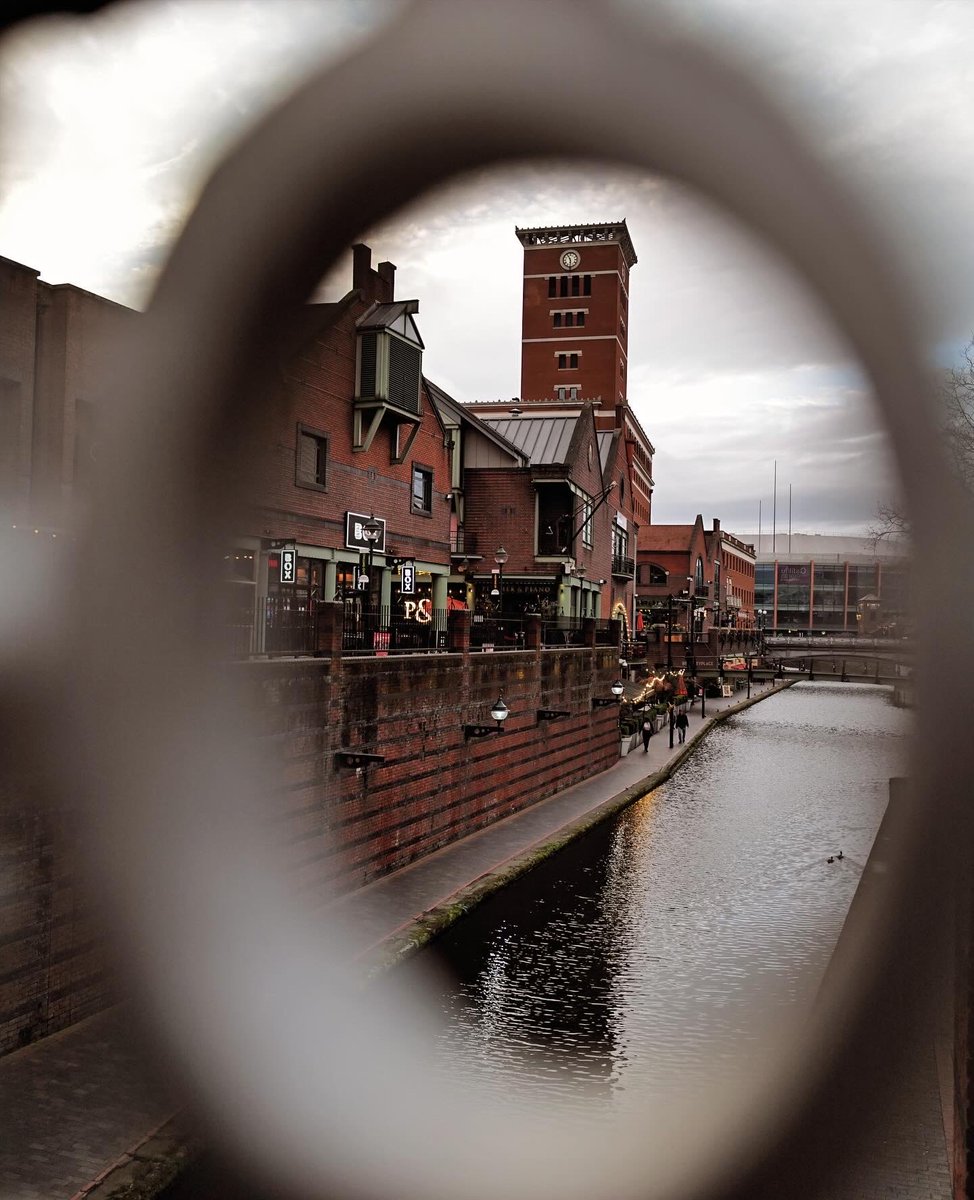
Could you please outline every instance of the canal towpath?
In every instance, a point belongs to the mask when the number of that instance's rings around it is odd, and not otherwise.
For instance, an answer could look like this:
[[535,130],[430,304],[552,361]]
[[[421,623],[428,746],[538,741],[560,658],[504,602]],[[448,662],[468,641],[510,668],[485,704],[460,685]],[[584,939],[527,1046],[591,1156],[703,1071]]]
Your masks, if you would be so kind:
[[[0,1196],[5,1200],[103,1200],[149,1165],[177,1152],[181,1139],[171,1129],[175,1101],[141,1070],[137,1043],[123,1009],[116,1007],[0,1059],[0,1107],[5,1132],[0,1144]],[[706,720],[701,718],[699,700],[692,706],[686,745],[670,745],[665,727],[652,738],[648,754],[639,746],[607,770],[449,846],[332,904],[334,910],[347,924],[354,954],[365,970],[376,970],[417,948],[469,908],[574,835],[653,789],[678,765],[713,721],[748,705],[742,691],[733,696],[706,700]],[[784,685],[763,681],[752,684],[752,704]]]

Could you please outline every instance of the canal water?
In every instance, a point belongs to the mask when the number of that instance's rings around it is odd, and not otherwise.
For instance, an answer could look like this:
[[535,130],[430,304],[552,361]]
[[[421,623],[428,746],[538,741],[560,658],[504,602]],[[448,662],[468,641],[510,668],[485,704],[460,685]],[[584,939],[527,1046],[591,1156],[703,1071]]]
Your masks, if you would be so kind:
[[401,970],[436,975],[433,1002],[444,1018],[435,1053],[442,1065],[514,1103],[531,1106],[546,1098],[608,1115],[651,1096],[686,1100],[696,1089],[734,1081],[756,1063],[775,1036],[811,1006],[887,804],[889,777],[904,773],[910,715],[892,705],[890,688],[852,684],[802,683],[762,702],[718,727],[667,783],[491,899]]

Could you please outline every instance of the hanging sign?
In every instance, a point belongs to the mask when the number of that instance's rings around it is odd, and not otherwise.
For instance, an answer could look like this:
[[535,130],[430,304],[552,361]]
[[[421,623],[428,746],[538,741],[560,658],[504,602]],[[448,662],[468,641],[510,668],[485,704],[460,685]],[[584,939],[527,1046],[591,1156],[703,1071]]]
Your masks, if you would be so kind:
[[293,585],[296,580],[296,563],[297,555],[295,546],[285,546],[280,553],[280,583],[283,584]]
[[416,588],[416,573],[415,562],[410,561],[401,563],[401,577],[400,590],[403,595],[414,595]]
[[[386,523],[383,518],[372,518],[368,515],[347,512],[345,519],[345,542],[347,548],[367,551],[371,548],[375,553],[385,553]],[[364,526],[371,519],[375,519],[380,527],[380,534],[374,543],[370,543],[365,534]]]

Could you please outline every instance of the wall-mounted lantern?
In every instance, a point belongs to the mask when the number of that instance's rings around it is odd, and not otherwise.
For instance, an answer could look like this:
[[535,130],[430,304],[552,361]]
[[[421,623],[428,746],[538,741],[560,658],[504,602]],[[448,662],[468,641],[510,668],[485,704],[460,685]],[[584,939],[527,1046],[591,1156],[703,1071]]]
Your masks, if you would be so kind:
[[616,680],[610,687],[611,697],[593,697],[592,702],[592,707],[594,708],[612,705],[619,701],[624,691],[624,686],[621,680]]
[[503,732],[503,724],[511,712],[502,697],[498,697],[490,710],[490,716],[496,722],[495,726],[475,724],[466,724],[463,726],[465,738],[488,736]]

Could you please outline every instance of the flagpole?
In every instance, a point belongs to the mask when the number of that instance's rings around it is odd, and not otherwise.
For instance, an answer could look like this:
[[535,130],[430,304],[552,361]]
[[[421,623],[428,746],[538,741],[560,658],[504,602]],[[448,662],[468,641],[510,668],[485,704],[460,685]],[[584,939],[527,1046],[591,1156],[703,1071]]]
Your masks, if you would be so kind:
[[774,460],[773,489],[773,502],[772,543],[772,553],[776,555],[776,460]]

